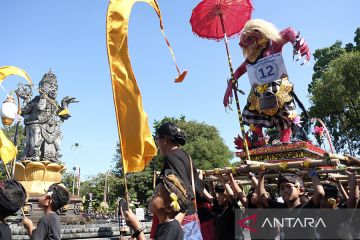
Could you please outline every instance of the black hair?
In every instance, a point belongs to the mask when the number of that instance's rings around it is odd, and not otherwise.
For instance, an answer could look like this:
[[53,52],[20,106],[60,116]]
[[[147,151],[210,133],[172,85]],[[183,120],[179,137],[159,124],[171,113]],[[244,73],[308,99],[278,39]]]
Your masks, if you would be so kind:
[[306,193],[309,195],[313,195],[314,193],[314,189],[312,188],[305,188],[304,191]]
[[[252,203],[251,200],[252,196],[256,191],[256,190],[253,186],[251,189],[250,187],[248,194],[246,195],[248,206],[248,208],[257,208],[257,206]],[[269,194],[269,198],[273,200],[275,200],[274,194],[273,194],[271,189],[270,186],[266,185],[265,188],[266,192]]]
[[49,187],[48,192],[52,192],[51,196],[52,202],[52,206],[54,211],[56,211],[68,203],[69,199],[69,191],[63,186],[57,183],[54,183]]
[[26,198],[26,192],[24,188],[21,183],[17,181],[12,179],[10,179],[6,180],[0,181],[0,217],[3,218],[15,213],[24,205]]
[[163,137],[167,136],[172,142],[176,144],[185,145],[186,141],[186,134],[175,124],[170,122],[166,122],[156,129],[156,135],[159,137]]
[[286,173],[284,174],[280,174],[278,180],[278,192],[280,189],[280,184],[283,183],[292,183],[294,184],[299,183],[300,185],[300,187],[304,188],[304,184],[302,179],[298,176],[296,174]]
[[248,194],[246,196],[247,200],[248,208],[257,208],[257,206],[252,203],[251,202],[252,195],[256,192],[256,189],[252,187],[251,189],[250,187]]
[[219,185],[221,184],[217,185],[216,185],[214,189],[216,193],[224,193],[225,192],[225,188],[224,185]]
[[338,197],[338,193],[339,193],[338,189],[335,185],[327,183],[323,183],[322,185],[324,189],[325,193],[325,197],[333,198],[337,198]]

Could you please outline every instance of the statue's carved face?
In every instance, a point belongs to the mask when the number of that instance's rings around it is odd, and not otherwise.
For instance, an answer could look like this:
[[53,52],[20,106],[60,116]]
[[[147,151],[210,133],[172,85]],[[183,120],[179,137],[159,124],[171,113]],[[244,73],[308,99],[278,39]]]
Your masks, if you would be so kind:
[[48,97],[52,99],[56,99],[57,95],[57,90],[58,92],[57,86],[55,84],[45,83],[44,84],[41,89],[42,91],[47,93]]

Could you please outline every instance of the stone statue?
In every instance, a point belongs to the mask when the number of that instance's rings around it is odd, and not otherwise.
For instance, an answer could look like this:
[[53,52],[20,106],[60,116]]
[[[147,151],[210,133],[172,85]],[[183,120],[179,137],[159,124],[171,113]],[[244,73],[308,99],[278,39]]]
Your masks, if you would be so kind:
[[61,106],[57,103],[56,99],[58,91],[58,86],[56,76],[50,71],[45,74],[39,83],[39,94],[30,100],[31,95],[23,89],[19,89],[20,96],[24,101],[24,106],[21,110],[21,114],[24,118],[26,140],[26,144],[23,158],[28,160],[39,161],[48,160],[52,162],[59,162],[60,156],[60,143],[62,139],[62,134],[60,128],[62,122],[70,117],[70,114],[67,108],[68,104],[78,102],[76,98],[67,96],[62,99]]

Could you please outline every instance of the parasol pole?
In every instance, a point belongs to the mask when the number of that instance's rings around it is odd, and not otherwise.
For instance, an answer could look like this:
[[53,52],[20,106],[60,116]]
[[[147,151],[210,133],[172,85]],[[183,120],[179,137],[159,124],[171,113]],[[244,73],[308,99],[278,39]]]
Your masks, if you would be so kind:
[[230,53],[229,54],[228,41],[224,23],[223,20],[222,14],[219,14],[220,19],[224,36],[225,43],[228,60],[231,76],[232,86],[234,93],[237,109],[238,117],[240,125],[240,127],[243,139],[246,155],[247,160],[251,160],[247,142],[246,139],[246,135],[243,122],[242,119],[242,115],[240,106],[238,98],[237,90],[236,85],[236,80],[234,76],[234,73],[232,65]]

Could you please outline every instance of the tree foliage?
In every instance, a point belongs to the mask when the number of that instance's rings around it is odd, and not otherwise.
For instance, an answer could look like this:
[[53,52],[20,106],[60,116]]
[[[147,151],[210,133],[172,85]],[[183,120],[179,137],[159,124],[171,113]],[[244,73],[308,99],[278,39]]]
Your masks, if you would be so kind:
[[[81,187],[80,194],[81,196],[85,196],[85,200],[84,207],[87,208],[89,204],[90,197],[89,194],[92,193],[93,204],[93,208],[96,209],[100,208],[100,204],[104,201],[105,190],[107,196],[106,200],[109,206],[109,210],[112,211],[116,209],[117,205],[117,198],[124,195],[123,192],[121,196],[121,186],[123,186],[123,180],[117,177],[110,171],[106,173],[100,173],[95,176],[93,176],[86,180],[81,183]],[[105,183],[107,180],[107,189]]]
[[196,121],[186,121],[185,117],[181,116],[180,118],[166,117],[160,121],[154,121],[154,129],[156,129],[163,123],[168,122],[172,122],[178,125],[180,129],[186,133],[187,137],[187,142],[184,146],[184,148],[191,156],[194,161],[197,168],[205,170],[230,166],[230,161],[234,155],[225,144],[218,131],[215,126],[211,126],[205,123],[204,122],[200,123]]
[[355,32],[354,45],[350,43],[343,49],[341,42],[337,42],[330,47],[316,50],[314,56],[316,61],[314,68],[313,81],[309,86],[310,100],[312,104],[310,111],[311,116],[315,116],[321,118],[325,122],[328,129],[333,138],[333,141],[337,151],[347,151],[350,149],[356,149],[357,153],[360,153],[359,149],[360,143],[360,124],[358,120],[360,116],[360,27]]

